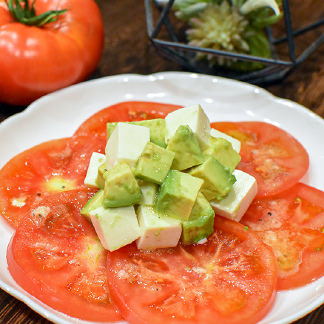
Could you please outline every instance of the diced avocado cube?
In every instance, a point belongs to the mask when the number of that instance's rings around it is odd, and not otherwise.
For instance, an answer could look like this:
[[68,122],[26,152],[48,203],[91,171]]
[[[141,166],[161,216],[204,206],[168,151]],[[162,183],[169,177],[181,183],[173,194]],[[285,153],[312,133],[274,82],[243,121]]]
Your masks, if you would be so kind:
[[131,166],[135,165],[137,160],[141,154],[145,146],[149,142],[150,136],[150,130],[146,127],[131,124],[123,123],[118,123],[116,127],[110,137],[107,143],[105,151],[106,153],[107,163],[110,168],[121,162],[127,163]]
[[213,215],[214,217],[214,212],[212,207],[208,201],[205,197],[201,192],[199,192],[195,203],[193,207],[192,211],[190,215],[189,220],[193,220],[198,218],[202,216],[203,215]]
[[[165,130],[166,124],[164,119],[158,119],[160,118],[156,119],[139,121],[129,122],[127,123],[142,126],[144,126],[150,129],[150,141],[155,144],[165,148],[166,147],[165,138]],[[118,123],[107,123],[107,140],[109,139],[111,135],[117,124]]]
[[170,151],[150,142],[146,144],[146,145],[143,151],[136,164],[134,172],[135,176],[143,180],[159,184],[163,182],[169,171],[171,167],[173,159],[175,154]]
[[98,183],[97,181],[98,173],[98,168],[100,165],[106,161],[106,156],[103,154],[95,152],[93,152],[91,157],[90,160],[86,176],[84,181],[84,185],[85,184],[91,187],[97,187],[101,188]]
[[237,139],[233,137],[219,131],[213,128],[211,128],[210,131],[210,136],[214,138],[222,138],[228,141],[232,144],[233,149],[238,153],[240,153],[241,146],[241,142]]
[[208,148],[204,151],[204,154],[212,156],[216,158],[220,163],[229,168],[231,173],[233,172],[240,161],[241,159],[240,155],[233,149],[232,144],[228,141],[222,138],[215,138],[211,136],[210,140],[210,144]]
[[214,212],[211,206],[207,200],[202,193],[198,193],[197,199],[195,203],[188,221],[182,221],[182,233],[181,240],[183,244],[191,244],[196,243],[202,239],[207,237],[213,233],[214,217]]
[[151,250],[159,248],[174,247],[178,244],[180,237],[182,229],[180,220],[162,215],[156,212],[153,207],[147,206],[140,206],[137,210],[138,219],[140,228],[140,238],[136,242],[138,249],[142,249]]
[[107,142],[110,139],[111,135],[116,127],[118,123],[119,122],[115,122],[111,123],[107,123]]
[[128,207],[114,208],[106,208],[100,207],[90,212],[91,221],[102,244],[104,248],[110,251],[114,251],[126,245],[131,243],[137,239],[140,235],[140,231],[136,214],[133,205]]
[[100,190],[91,198],[90,198],[81,210],[81,212],[80,210],[81,215],[85,216],[86,219],[90,221],[90,212],[102,206],[104,194],[104,190]]
[[168,142],[172,136],[173,136],[180,125],[188,125],[196,136],[197,139],[202,149],[204,149],[208,146],[209,142],[210,132],[210,122],[207,116],[199,104],[194,106],[186,107],[175,111],[168,114],[165,119],[166,123],[166,141]]
[[156,198],[158,191],[158,185],[157,185],[153,183],[146,182],[142,180],[139,180],[138,183],[141,189],[142,193],[142,199],[139,204],[141,205],[154,206]]
[[181,172],[176,170],[171,170],[165,180],[161,185],[159,193],[157,197],[155,208],[157,212],[165,215],[183,220],[188,220],[197,197],[199,191],[203,185],[203,180],[192,176],[186,173]]
[[130,167],[125,163],[121,163],[104,173],[105,183],[104,192],[103,207],[120,207],[129,206],[140,202],[142,198],[142,193],[140,188],[132,172]]
[[223,198],[231,191],[232,187],[236,180],[234,176],[231,173],[228,168],[224,167],[219,161],[210,155],[204,163],[198,166],[192,168],[189,172],[192,176],[205,180],[201,190],[204,195],[207,199],[209,201],[214,199],[219,200]]
[[150,130],[150,141],[155,144],[165,148],[166,147],[165,138],[165,133],[166,123],[164,119],[153,119],[151,120],[147,120],[132,122],[133,123],[137,125],[148,127]]
[[191,244],[196,243],[202,239],[206,238],[207,237],[213,233],[214,220],[214,216],[212,215],[205,215],[196,219],[183,222],[182,227],[182,231],[181,242],[184,244]]
[[97,176],[96,182],[98,186],[100,189],[104,189],[105,179],[104,181],[104,176],[105,172],[107,172],[109,168],[107,162],[104,162],[98,167]]
[[170,139],[168,143],[167,149],[175,153],[175,156],[172,165],[172,169],[180,170],[181,171],[200,164],[205,160],[205,158],[201,151],[199,144],[194,134],[188,125],[180,125],[173,136]]

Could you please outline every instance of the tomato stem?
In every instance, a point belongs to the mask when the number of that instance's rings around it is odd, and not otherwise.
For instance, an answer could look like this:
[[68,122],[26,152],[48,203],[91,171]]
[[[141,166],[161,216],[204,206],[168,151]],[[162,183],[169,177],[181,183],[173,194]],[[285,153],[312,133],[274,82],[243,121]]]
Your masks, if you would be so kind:
[[56,21],[60,15],[67,11],[67,9],[57,10],[51,10],[37,16],[34,5],[35,4],[35,0],[32,1],[30,5],[29,0],[5,0],[9,10],[14,19],[26,25],[36,26],[40,27],[48,23]]

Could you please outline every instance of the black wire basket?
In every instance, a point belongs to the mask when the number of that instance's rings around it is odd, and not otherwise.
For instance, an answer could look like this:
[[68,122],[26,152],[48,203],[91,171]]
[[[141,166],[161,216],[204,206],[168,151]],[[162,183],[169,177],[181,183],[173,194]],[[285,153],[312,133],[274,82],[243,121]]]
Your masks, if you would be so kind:
[[[173,15],[172,8],[174,0],[165,1],[157,0],[145,0],[147,31],[149,38],[159,54],[177,63],[187,70],[198,73],[202,73],[222,76],[236,79],[256,84],[272,83],[281,80],[299,64],[303,62],[312,53],[324,42],[324,34],[321,28],[324,24],[324,16],[300,28],[293,28],[288,0],[282,0],[283,21],[284,26],[282,35],[274,36],[273,27],[267,27],[266,32],[271,50],[271,57],[267,58],[232,52],[198,47],[187,44],[185,40],[179,36],[179,32],[172,21]],[[211,54],[216,57],[220,58],[224,58],[235,61],[245,61],[262,63],[264,67],[258,70],[245,72],[232,70],[217,66],[212,67],[196,59],[196,53]],[[316,30],[317,30],[316,37],[313,37],[312,42],[300,51],[296,52],[296,38]],[[278,54],[277,49],[279,45],[285,48],[285,57],[283,58]],[[165,32],[162,39],[161,32],[163,28]]]

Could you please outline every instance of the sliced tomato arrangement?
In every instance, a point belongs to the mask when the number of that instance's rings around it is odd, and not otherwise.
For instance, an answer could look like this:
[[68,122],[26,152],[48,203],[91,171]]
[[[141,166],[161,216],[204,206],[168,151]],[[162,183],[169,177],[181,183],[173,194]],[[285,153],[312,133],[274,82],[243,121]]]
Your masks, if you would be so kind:
[[300,183],[288,190],[271,198],[258,199],[254,201],[241,221],[245,225],[250,229],[256,232],[265,243],[272,247],[278,262],[278,289],[290,289],[304,285],[324,275],[324,192]]
[[105,143],[104,139],[79,136],[78,137],[68,138],[49,141],[36,146],[21,153],[10,160],[0,171],[0,214],[13,226],[16,228],[22,217],[30,210],[31,205],[43,195],[48,192],[54,192],[86,187],[83,184],[91,155],[93,151],[104,152]]
[[109,122],[125,122],[145,120],[148,119],[165,118],[167,114],[177,109],[182,108],[182,106],[170,104],[138,101],[129,101],[127,102],[123,102],[112,105],[98,112],[82,123],[75,133],[75,135],[90,135],[88,134],[99,136],[106,137],[106,124]]
[[208,243],[202,245],[184,246],[179,245],[175,248],[161,249],[153,252],[137,250],[136,245],[128,246],[108,254],[107,263],[109,287],[115,302],[124,318],[133,324],[142,324],[146,323],[155,324],[165,323],[176,324],[202,323],[207,324],[221,323],[225,324],[250,323],[256,323],[267,313],[272,305],[276,291],[276,280],[277,276],[276,261],[272,252],[252,231],[247,231],[241,224],[219,217],[215,217],[215,233],[208,239]]
[[309,165],[309,160],[307,152],[301,144],[292,136],[283,130],[273,125],[262,122],[218,122],[212,123],[212,127],[233,137],[241,141],[242,147],[240,154],[242,159],[238,166],[239,169],[250,174],[256,178],[258,185],[258,192],[257,197],[271,196],[281,192],[291,187],[295,184],[304,176],[308,169]]
[[10,273],[18,284],[28,292],[44,303],[57,310],[71,316],[90,321],[113,322],[122,319],[115,307],[110,301],[109,291],[106,278],[106,252],[102,246],[91,224],[86,221],[80,213],[81,208],[91,196],[88,191],[79,189],[49,195],[33,206],[29,214],[23,220],[19,226],[8,248],[7,258]]
[[309,186],[297,183],[306,172],[309,164],[307,152],[297,140],[283,130],[264,122],[213,122],[213,127],[240,140],[242,144],[241,161],[238,168],[254,176],[258,183],[258,195],[243,218],[242,224],[215,216],[215,232],[209,237],[207,243],[148,251],[137,250],[135,243],[110,253],[104,250],[91,224],[80,214],[80,210],[96,190],[87,188],[83,183],[92,152],[104,153],[106,141],[106,122],[136,121],[163,117],[182,106],[161,103],[130,101],[115,104],[100,111],[85,121],[71,138],[50,141],[36,146],[14,157],[0,171],[0,214],[13,226],[18,228],[8,248],[7,258],[10,273],[21,287],[47,305],[67,315],[88,321],[115,322],[123,318],[133,324],[191,324],[195,323],[254,324],[261,320],[272,307],[278,289],[288,289],[304,285],[324,275],[324,193]]

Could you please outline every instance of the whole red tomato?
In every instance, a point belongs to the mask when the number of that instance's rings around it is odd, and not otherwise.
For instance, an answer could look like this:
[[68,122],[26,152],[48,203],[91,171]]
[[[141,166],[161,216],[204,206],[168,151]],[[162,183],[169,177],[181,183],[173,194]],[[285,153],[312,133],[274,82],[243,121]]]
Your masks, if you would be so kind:
[[[53,91],[84,80],[96,67],[102,54],[104,33],[102,20],[99,9],[93,0],[36,0],[33,8],[32,1],[22,0],[7,0],[11,11],[5,0],[0,0],[0,102],[16,105],[26,105],[38,98]],[[24,18],[17,6],[24,9],[29,9],[30,13],[25,14]],[[54,11],[54,16],[50,15],[46,19],[46,13]]]

